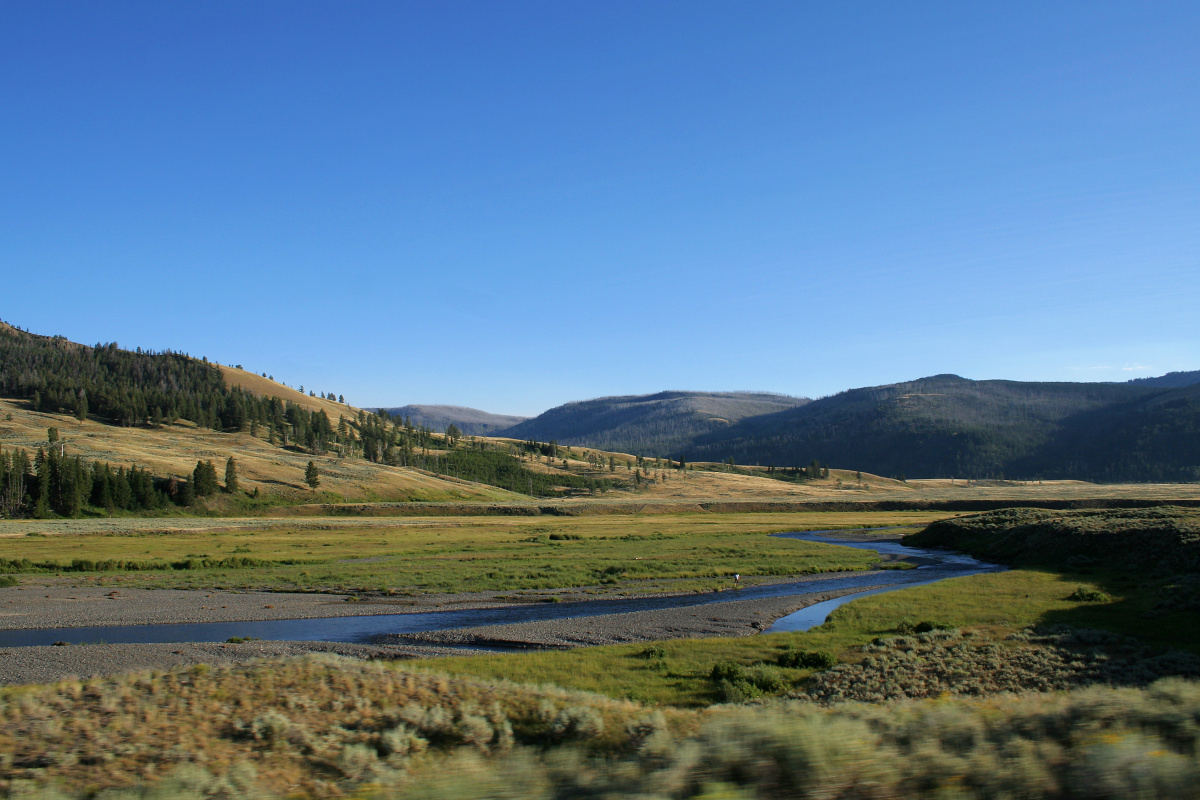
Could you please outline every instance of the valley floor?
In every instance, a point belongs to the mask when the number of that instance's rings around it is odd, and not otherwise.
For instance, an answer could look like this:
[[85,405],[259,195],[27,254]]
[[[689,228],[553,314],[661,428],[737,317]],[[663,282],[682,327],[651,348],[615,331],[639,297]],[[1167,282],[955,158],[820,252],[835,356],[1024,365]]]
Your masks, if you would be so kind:
[[[392,636],[380,645],[305,641],[256,641],[216,643],[91,643],[54,646],[0,647],[0,685],[50,682],[70,676],[106,675],[200,663],[240,663],[260,658],[326,651],[363,659],[401,659],[467,655],[479,647],[556,648],[670,639],[753,635],[768,627],[774,620],[815,603],[861,590],[857,588],[782,597],[712,603],[699,607],[666,609]],[[120,590],[86,587],[26,586],[0,589],[0,630],[325,618],[503,607],[512,603],[489,593],[466,593],[397,599],[375,598],[348,604],[345,596],[297,593],[237,592],[194,590]],[[842,577],[832,574],[806,576],[806,581]],[[568,592],[562,595],[567,601],[586,599]]]

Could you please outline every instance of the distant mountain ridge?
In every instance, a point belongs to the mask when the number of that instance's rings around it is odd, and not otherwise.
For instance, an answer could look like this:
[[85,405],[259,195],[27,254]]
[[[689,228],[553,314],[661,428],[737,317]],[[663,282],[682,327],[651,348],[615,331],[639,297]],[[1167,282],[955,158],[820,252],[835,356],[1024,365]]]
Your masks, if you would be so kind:
[[371,410],[386,411],[390,416],[410,419],[413,425],[426,427],[438,432],[444,432],[450,424],[454,424],[465,435],[497,436],[503,431],[528,419],[521,416],[495,414],[477,409],[452,405],[431,405],[412,404],[399,407]]
[[1098,481],[1200,481],[1200,385],[1173,386],[1190,373],[1178,373],[1163,385],[1150,380],[1125,383],[1041,383],[997,380],[975,381],[952,375],[939,375],[908,382],[849,390],[793,409],[747,418],[727,429],[702,436],[680,454],[691,460],[721,460],[732,456],[739,463],[794,465],[818,459],[834,467],[851,468],[888,476],[959,477],[1071,478]]
[[1178,388],[1200,384],[1200,370],[1196,371],[1179,371],[1167,373],[1161,376],[1130,379],[1127,383],[1135,385]]
[[502,435],[514,438],[549,441],[608,450],[658,456],[671,454],[690,446],[698,437],[717,433],[746,418],[775,413],[811,402],[806,398],[759,392],[716,392],[664,391],[657,394],[607,397],[569,403],[552,409],[503,431]]

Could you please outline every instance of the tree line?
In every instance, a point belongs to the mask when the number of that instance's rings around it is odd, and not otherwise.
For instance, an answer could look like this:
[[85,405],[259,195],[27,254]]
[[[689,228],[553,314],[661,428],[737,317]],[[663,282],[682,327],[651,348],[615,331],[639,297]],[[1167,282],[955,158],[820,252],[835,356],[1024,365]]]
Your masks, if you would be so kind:
[[192,473],[184,478],[154,476],[147,470],[134,465],[127,468],[100,461],[87,462],[79,456],[67,456],[58,447],[38,448],[32,458],[24,449],[0,449],[0,516],[11,518],[26,517],[45,518],[53,516],[78,517],[88,508],[102,512],[127,511],[131,512],[160,510],[174,506],[185,507],[193,505],[197,499],[221,493],[235,493],[240,489],[236,461],[231,455],[225,463],[223,488],[218,481],[217,470],[211,461],[198,461]]

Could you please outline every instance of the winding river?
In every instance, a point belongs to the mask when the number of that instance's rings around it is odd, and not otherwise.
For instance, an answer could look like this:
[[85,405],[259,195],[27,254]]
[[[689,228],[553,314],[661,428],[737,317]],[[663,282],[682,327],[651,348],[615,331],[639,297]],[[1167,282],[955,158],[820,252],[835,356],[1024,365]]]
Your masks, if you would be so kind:
[[893,541],[849,541],[820,535],[831,531],[816,532],[775,534],[787,538],[873,550],[883,555],[898,555],[919,559],[921,565],[914,569],[897,569],[869,574],[851,573],[836,577],[749,587],[736,590],[683,595],[644,597],[399,614],[275,620],[0,630],[0,647],[47,645],[57,643],[154,643],[223,642],[232,637],[251,637],[262,640],[373,643],[383,636],[468,627],[507,624],[706,605],[712,603],[788,596],[878,586],[813,605],[777,620],[768,632],[805,630],[822,623],[833,608],[861,596],[930,583],[948,578],[1005,569],[958,553],[910,548]]

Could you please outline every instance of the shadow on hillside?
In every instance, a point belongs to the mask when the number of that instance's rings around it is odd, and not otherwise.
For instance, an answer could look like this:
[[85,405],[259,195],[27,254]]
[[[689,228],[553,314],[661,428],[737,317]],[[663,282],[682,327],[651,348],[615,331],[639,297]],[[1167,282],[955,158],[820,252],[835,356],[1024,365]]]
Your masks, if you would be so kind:
[[1111,572],[1091,573],[1059,573],[1064,583],[1063,599],[1069,599],[1074,587],[1095,586],[1113,600],[1080,604],[1070,609],[1052,610],[1042,615],[1039,625],[1064,625],[1076,628],[1098,628],[1134,638],[1154,647],[1168,647],[1200,654],[1200,639],[1195,632],[1196,612],[1189,610],[1173,610],[1155,609],[1161,597],[1160,587],[1177,580],[1180,576],[1155,580],[1142,576]]

